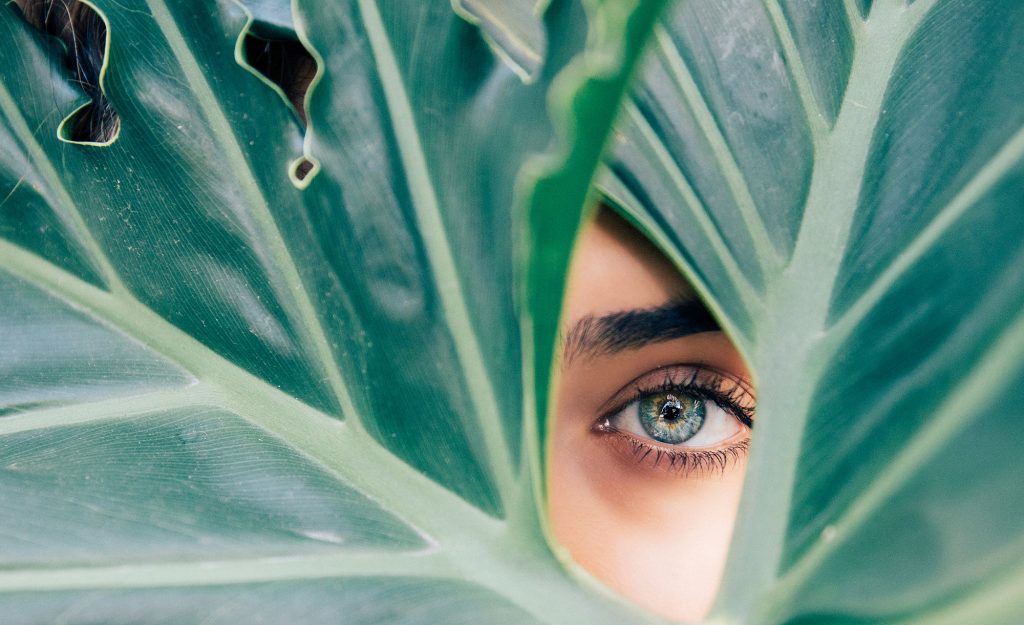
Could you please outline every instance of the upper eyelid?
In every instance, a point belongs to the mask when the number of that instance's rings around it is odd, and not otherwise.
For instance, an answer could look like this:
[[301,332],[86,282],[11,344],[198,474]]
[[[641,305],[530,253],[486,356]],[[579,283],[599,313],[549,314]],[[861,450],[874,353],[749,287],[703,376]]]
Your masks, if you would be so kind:
[[598,409],[598,414],[607,416],[620,409],[628,404],[626,397],[631,397],[636,395],[640,389],[638,385],[645,379],[659,372],[665,372],[673,369],[692,368],[696,371],[702,368],[705,368],[703,364],[687,364],[679,363],[664,366],[649,370],[635,377],[628,382],[613,393],[611,397],[600,405]]
[[703,372],[720,380],[728,380],[734,382],[748,395],[756,402],[756,398],[751,383],[746,379],[721,370],[703,363],[678,363],[667,365],[650,370],[635,377],[617,391],[597,408],[598,420],[609,417],[619,412],[644,391],[640,388],[640,384],[646,379],[657,374],[667,374],[673,370],[679,370],[686,369],[692,372],[691,380],[699,380]]

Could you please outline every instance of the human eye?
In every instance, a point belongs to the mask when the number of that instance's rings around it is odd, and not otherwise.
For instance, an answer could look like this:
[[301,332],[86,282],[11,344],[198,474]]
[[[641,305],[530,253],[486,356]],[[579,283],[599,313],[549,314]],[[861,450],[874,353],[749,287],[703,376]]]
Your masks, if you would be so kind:
[[638,463],[653,469],[662,469],[686,475],[725,470],[730,462],[744,456],[749,446],[755,403],[754,396],[748,381],[718,371],[699,366],[673,365],[649,372],[632,381],[612,397],[607,404],[613,406],[597,419],[592,428],[594,432],[607,438],[608,443],[634,456]]

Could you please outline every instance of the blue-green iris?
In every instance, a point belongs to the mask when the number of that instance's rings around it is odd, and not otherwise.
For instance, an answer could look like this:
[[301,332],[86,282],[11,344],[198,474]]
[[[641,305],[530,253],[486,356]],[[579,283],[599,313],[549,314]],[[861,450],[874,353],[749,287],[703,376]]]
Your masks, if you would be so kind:
[[654,439],[660,442],[671,444],[681,443],[695,436],[704,424],[706,408],[703,400],[683,395],[677,396],[670,393],[653,393],[639,400],[638,410],[640,422],[645,431]]

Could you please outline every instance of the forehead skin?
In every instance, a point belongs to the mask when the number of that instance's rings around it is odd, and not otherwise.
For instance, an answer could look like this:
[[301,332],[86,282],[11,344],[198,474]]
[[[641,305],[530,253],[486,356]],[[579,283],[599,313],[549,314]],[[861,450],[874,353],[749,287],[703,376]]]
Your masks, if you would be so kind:
[[630,225],[608,209],[601,209],[591,223],[584,227],[578,241],[570,271],[565,302],[564,318],[569,325],[586,315],[598,315],[636,308],[649,308],[662,305],[669,300],[694,296],[692,289],[666,258],[645,238]]

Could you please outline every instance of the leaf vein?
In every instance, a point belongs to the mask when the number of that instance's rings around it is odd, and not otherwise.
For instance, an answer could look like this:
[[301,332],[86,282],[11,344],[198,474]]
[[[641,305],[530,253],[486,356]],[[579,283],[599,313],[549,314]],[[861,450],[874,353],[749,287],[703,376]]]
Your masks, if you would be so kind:
[[769,15],[772,25],[780,44],[805,114],[815,146],[819,145],[828,134],[828,125],[812,88],[809,76],[805,67],[793,34],[778,0],[764,0],[764,5]]
[[[746,180],[723,132],[688,67],[663,26],[658,26],[655,31],[656,49],[664,61],[669,74],[682,93],[688,106],[710,146],[712,154],[720,166],[725,181],[751,237],[756,257],[774,265],[779,263],[779,253],[772,243]],[[651,133],[651,140],[660,142],[655,133]],[[775,268],[769,265],[767,269]]]
[[211,404],[231,411],[277,437],[286,444],[339,479],[359,489],[389,511],[437,539],[471,533],[490,536],[500,524],[475,507],[414,469],[362,431],[321,412],[225,359],[139,302],[121,299],[88,283],[26,250],[0,238],[0,267],[46,290],[74,307],[115,328],[178,364],[210,386],[204,391],[217,394]]
[[937,211],[935,216],[902,251],[861,296],[857,299],[834,325],[837,338],[845,336],[879,303],[887,292],[908,269],[934,247],[944,234],[989,190],[1014,168],[1024,162],[1024,126],[1012,135],[985,166],[979,169],[971,179],[947,204]]
[[761,296],[749,281],[737,262],[735,256],[730,249],[718,227],[711,218],[709,212],[689,182],[679,165],[660,141],[650,123],[634,104],[628,103],[626,107],[626,115],[635,123],[656,157],[687,205],[692,208],[692,212],[712,248],[722,263],[733,284],[745,302],[761,302]]
[[[316,356],[319,364],[339,402],[344,416],[352,421],[353,427],[360,427],[359,414],[332,352],[324,329],[293,258],[270,210],[269,205],[224,111],[217,105],[218,101],[188,44],[163,0],[146,0],[150,9],[197,99],[215,140],[222,148],[231,170],[238,173],[241,180],[239,186],[253,212],[258,230],[263,236],[272,260],[269,265],[281,269],[288,297],[280,297],[283,306],[295,305],[307,345]],[[247,13],[247,24],[239,36],[235,52],[237,57],[242,36],[252,22],[252,15]],[[274,284],[275,290],[281,289],[281,285]]]
[[983,356],[969,375],[952,388],[947,400],[934,416],[896,456],[886,463],[885,467],[873,481],[833,524],[829,539],[819,540],[784,573],[773,596],[773,603],[785,604],[826,558],[837,551],[861,526],[905,484],[959,432],[985,412],[978,409],[977,398],[1000,396],[999,389],[1013,383],[1014,377],[1022,373],[1020,354],[1024,352],[1024,314],[1019,314],[992,343],[988,353]]
[[78,205],[72,198],[61,177],[51,164],[44,150],[29,127],[9,91],[0,82],[0,105],[16,134],[30,154],[40,173],[55,193],[59,204],[66,210],[58,212],[58,217],[62,217],[61,221],[70,221],[69,225],[88,255],[95,264],[108,288],[115,293],[127,294],[128,291],[100,245],[95,239],[82,216]]
[[409,178],[408,185],[419,228],[447,321],[452,330],[451,335],[473,407],[479,419],[487,461],[501,497],[505,501],[514,491],[514,470],[501,421],[510,415],[502,415],[463,292],[461,283],[440,212],[439,202],[416,124],[413,109],[406,93],[398,64],[376,5],[371,0],[360,0],[359,4],[372,53],[377,64],[381,83],[397,141],[402,162]]

